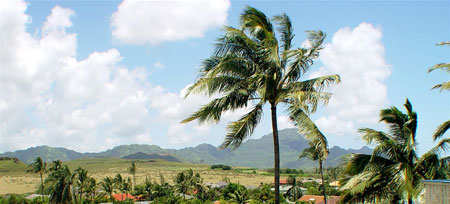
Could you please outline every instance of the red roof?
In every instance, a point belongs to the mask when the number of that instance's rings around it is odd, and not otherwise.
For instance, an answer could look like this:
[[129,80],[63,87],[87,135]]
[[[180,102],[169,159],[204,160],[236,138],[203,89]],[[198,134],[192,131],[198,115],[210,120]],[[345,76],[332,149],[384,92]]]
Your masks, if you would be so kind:
[[288,184],[287,179],[280,179],[280,184]]
[[134,200],[135,201],[139,198],[136,196],[134,196],[130,194],[113,194],[112,197],[117,201],[123,201],[129,198],[130,199]]
[[[323,204],[324,202],[323,196],[311,195],[304,195],[298,200],[301,201],[314,201],[315,203],[316,204]],[[327,204],[337,204],[340,198],[340,196],[331,196],[327,197]]]

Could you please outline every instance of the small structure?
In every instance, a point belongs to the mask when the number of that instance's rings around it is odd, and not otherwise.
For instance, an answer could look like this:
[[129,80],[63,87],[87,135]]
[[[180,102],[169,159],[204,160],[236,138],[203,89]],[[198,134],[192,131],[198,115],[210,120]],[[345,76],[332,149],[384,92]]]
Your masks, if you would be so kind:
[[[40,194],[32,194],[26,197],[25,198],[29,200],[33,200],[34,198],[39,197],[41,198],[43,196]],[[48,195],[44,195],[44,197],[48,197]]]
[[425,204],[450,204],[450,180],[426,180],[422,182],[425,184]]
[[[313,202],[311,203],[318,204],[324,204],[324,201],[323,196],[311,195],[304,195],[298,200],[300,201]],[[340,198],[340,196],[327,196],[327,204],[337,204]]]
[[228,183],[224,181],[219,181],[221,182],[213,183],[206,183],[206,187],[207,186],[211,188],[223,188],[227,186],[228,184]]

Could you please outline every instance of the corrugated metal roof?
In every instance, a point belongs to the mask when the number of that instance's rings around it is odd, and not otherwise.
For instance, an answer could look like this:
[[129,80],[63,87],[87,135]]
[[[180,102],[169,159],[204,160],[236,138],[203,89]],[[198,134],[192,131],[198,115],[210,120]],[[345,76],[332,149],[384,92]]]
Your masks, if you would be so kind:
[[450,180],[446,180],[442,179],[443,180],[424,180],[421,182],[426,182],[441,183],[450,183]]

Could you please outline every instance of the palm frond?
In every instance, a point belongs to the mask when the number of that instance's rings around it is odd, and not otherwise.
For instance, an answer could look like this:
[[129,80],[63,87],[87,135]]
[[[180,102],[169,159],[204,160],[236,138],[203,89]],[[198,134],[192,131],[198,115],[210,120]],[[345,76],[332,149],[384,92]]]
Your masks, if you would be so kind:
[[274,38],[274,32],[272,24],[265,14],[257,9],[249,6],[248,5],[242,14],[241,13],[240,19],[241,29],[249,31],[252,36],[261,41],[262,41],[269,38]]
[[443,136],[450,127],[450,120],[449,120],[447,121],[446,121],[438,126],[438,127],[435,131],[433,135],[433,140],[435,141]]
[[192,121],[198,119],[200,123],[209,122],[217,122],[220,120],[222,113],[228,111],[232,111],[241,108],[246,107],[248,103],[250,98],[255,93],[250,93],[246,90],[236,90],[220,98],[215,99],[210,102],[202,107],[196,112],[195,112],[189,117],[180,122],[183,123],[187,123]]
[[432,89],[439,89],[441,92],[445,90],[450,90],[450,82],[444,82],[440,84],[438,84],[432,87]]
[[327,158],[329,150],[328,149],[328,142],[326,138],[323,134],[318,128],[315,124],[303,110],[298,108],[295,108],[295,106],[291,106],[290,110],[290,118],[293,122],[294,120],[295,125],[298,129],[299,133],[305,136],[305,140],[306,139],[311,143],[309,144],[314,146],[316,151],[320,151],[321,159],[324,160]]
[[225,148],[229,147],[232,149],[239,147],[242,142],[251,135],[259,122],[261,118],[262,112],[262,107],[263,103],[259,103],[249,112],[242,117],[237,121],[232,122],[228,124],[227,129],[227,134],[225,137],[224,141],[220,146],[220,148]]
[[280,37],[282,50],[281,55],[281,66],[285,72],[285,69],[288,62],[288,58],[287,54],[290,49],[291,49],[292,45],[292,41],[294,37],[292,23],[289,17],[285,14],[281,14],[281,15],[276,16],[272,19],[277,23],[279,27],[277,29],[279,33],[281,33]]

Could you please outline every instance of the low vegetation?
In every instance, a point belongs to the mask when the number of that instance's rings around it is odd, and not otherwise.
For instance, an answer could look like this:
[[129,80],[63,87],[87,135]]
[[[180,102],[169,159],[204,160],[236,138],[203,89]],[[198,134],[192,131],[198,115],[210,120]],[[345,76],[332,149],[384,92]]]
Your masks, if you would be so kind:
[[[104,158],[97,159],[87,159],[64,162],[56,161],[49,163],[41,162],[34,163],[27,168],[32,171],[10,169],[8,178],[23,177],[34,178],[33,185],[28,185],[28,189],[14,192],[4,191],[8,194],[0,198],[0,203],[99,203],[103,202],[126,203],[132,201],[119,201],[121,196],[125,199],[125,194],[136,196],[135,200],[148,200],[157,203],[211,203],[215,201],[221,201],[221,203],[260,203],[274,201],[274,196],[272,178],[265,170],[239,168],[228,170],[228,165],[215,165],[213,170],[210,166],[170,162],[158,160],[131,160],[108,158],[109,162]],[[290,176],[298,180],[288,185],[294,185],[297,190],[301,188],[307,189],[306,193],[320,195],[319,184],[314,181],[303,183],[301,177]],[[226,181],[228,185],[221,187],[214,187],[210,185],[220,181]],[[336,188],[327,185],[327,190],[332,195],[338,195]],[[44,194],[44,198],[40,196],[31,199],[24,198],[33,193]],[[298,200],[298,190],[296,195],[284,194],[286,198]],[[41,182],[39,171],[35,170],[36,166],[43,170],[43,186]],[[117,201],[113,194],[121,194]],[[16,184],[21,184],[20,180],[14,180]],[[295,170],[291,169],[286,172],[292,172]]]

